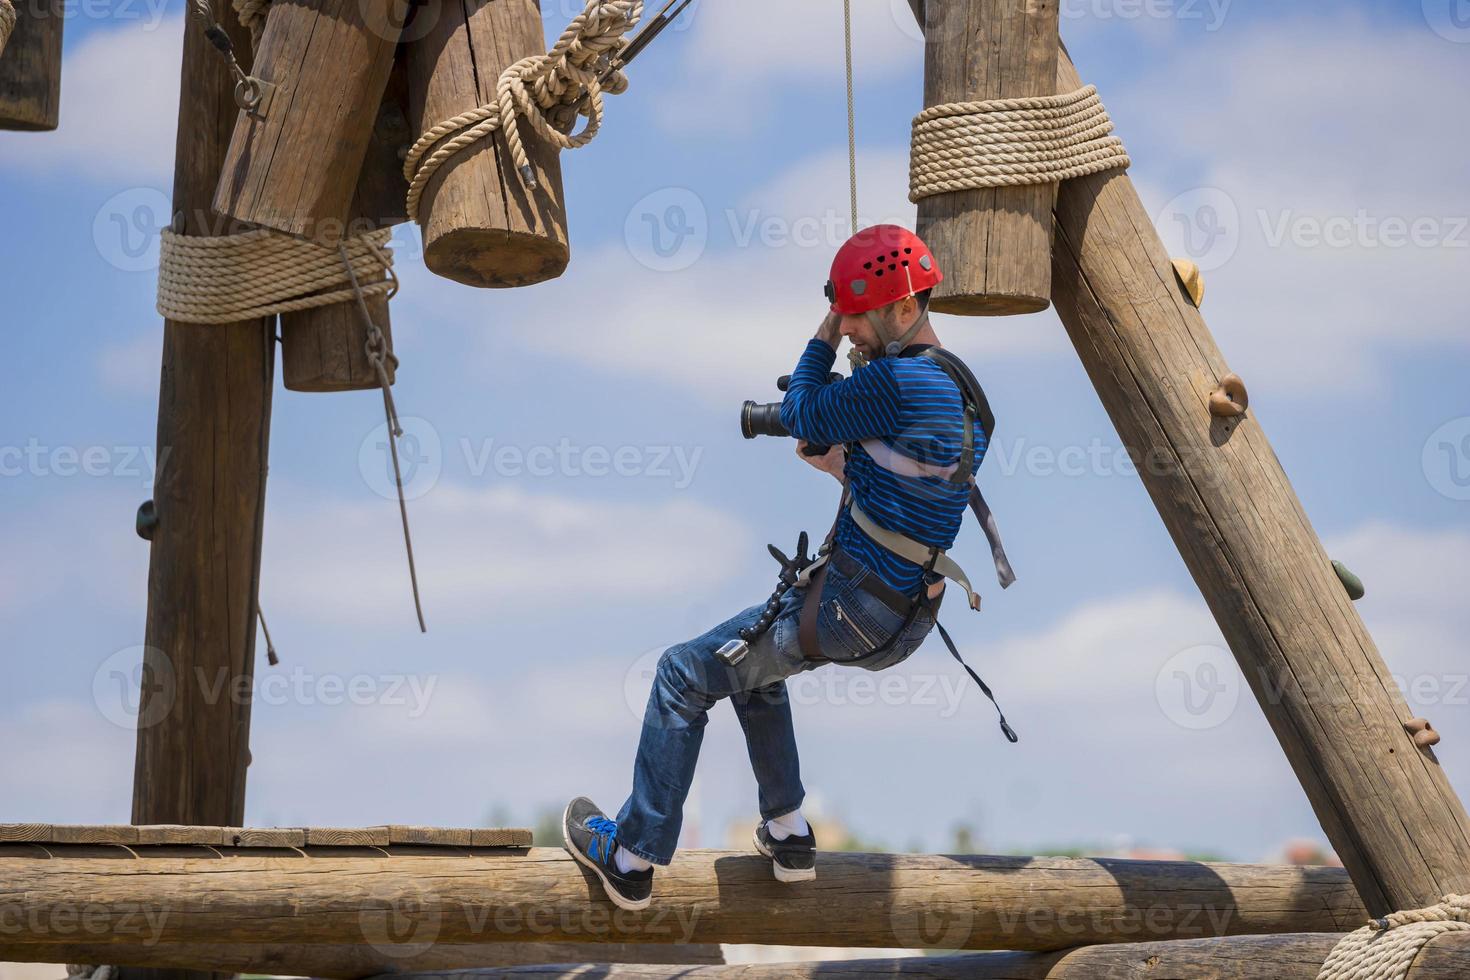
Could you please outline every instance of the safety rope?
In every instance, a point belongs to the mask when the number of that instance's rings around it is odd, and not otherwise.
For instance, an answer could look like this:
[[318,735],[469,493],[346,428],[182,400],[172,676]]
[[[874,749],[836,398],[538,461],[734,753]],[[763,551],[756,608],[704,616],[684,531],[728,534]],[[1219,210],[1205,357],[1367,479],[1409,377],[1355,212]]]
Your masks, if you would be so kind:
[[[442,122],[426,131],[412,146],[405,160],[404,174],[410,183],[406,204],[409,217],[418,221],[418,208],[425,186],[437,171],[456,154],[494,132],[503,132],[511,157],[524,182],[531,188],[536,184],[519,126],[505,124],[520,115],[546,142],[565,150],[583,147],[596,136],[604,120],[603,94],[621,94],[629,87],[618,56],[627,43],[624,37],[641,20],[644,0],[588,0],[585,10],[573,19],[549,53],[529,56],[508,67],[498,78],[496,100]],[[581,132],[573,132],[577,119],[584,116],[588,119]],[[260,0],[235,0],[252,4]]]
[[854,69],[852,34],[852,23],[851,0],[844,0],[844,30],[848,141],[848,152],[850,191],[851,234],[855,236],[858,230],[858,194],[855,128]]
[[355,298],[354,277],[363,281],[362,293],[392,297],[399,287],[392,266],[392,251],[386,247],[392,230],[382,229],[346,240],[343,245],[351,259],[351,276],[344,273],[337,248],[261,228],[219,237],[191,237],[167,229],[162,232],[157,304],[159,313],[175,321],[202,324],[223,324],[348,302]]
[[1128,167],[1131,162],[1120,139],[1111,135],[1114,126],[1094,87],[1090,85],[1071,93],[1043,97],[940,104],[923,111],[913,121],[909,199],[914,202],[934,195],[961,190],[1055,182],[1106,170]]
[[1449,895],[1436,905],[1422,909],[1398,912],[1377,920],[1343,938],[1328,957],[1318,976],[1318,980],[1406,980],[1414,963],[1426,945],[1437,937],[1451,932],[1470,931],[1470,895]]
[[16,12],[11,0],[0,0],[0,54],[3,54],[6,45],[13,32],[17,18]]

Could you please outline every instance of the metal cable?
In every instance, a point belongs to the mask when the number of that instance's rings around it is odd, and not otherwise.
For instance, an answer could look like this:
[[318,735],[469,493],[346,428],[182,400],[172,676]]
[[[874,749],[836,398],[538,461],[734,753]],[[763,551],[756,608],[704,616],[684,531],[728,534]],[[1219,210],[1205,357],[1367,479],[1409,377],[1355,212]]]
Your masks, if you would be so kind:
[[844,24],[847,110],[850,189],[851,234],[855,235],[858,230],[858,200],[855,128],[854,71],[853,57],[851,0],[844,0]]

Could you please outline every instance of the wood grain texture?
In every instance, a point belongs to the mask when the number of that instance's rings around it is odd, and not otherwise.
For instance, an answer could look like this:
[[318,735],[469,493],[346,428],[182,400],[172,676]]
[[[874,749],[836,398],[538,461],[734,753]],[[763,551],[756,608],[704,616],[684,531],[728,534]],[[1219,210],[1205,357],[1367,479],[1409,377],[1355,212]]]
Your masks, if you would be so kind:
[[251,68],[252,75],[275,86],[269,102],[259,113],[240,112],[220,175],[214,208],[237,219],[331,244],[363,229],[350,226],[355,195],[388,83],[395,50],[408,9],[407,0],[302,0],[272,5]]
[[[692,850],[659,874],[654,907],[643,913],[624,913],[608,903],[598,882],[562,849],[429,853],[421,849],[283,851],[138,849],[121,859],[54,846],[39,858],[27,844],[0,853],[0,907],[23,901],[29,922],[45,923],[51,913],[86,901],[94,913],[96,943],[135,944],[123,928],[127,922],[156,922],[155,944],[291,945],[300,944],[402,946],[534,941],[776,944],[881,947],[922,947],[1050,951],[1082,944],[1227,935],[1348,931],[1367,921],[1365,913],[1342,869],[1097,860],[822,853],[817,881],[796,888],[773,881],[768,861],[753,853]],[[56,944],[77,938],[27,926],[6,938],[15,944]]]
[[308,828],[306,832],[306,844],[310,847],[329,847],[362,846],[385,847],[390,843],[389,829],[385,826],[367,828]]
[[0,843],[9,842],[46,841],[50,840],[53,828],[51,824],[0,824]]
[[[160,463],[154,494],[159,521],[151,543],[143,688],[139,708],[132,819],[135,824],[239,825],[243,820],[250,712],[249,698],[234,697],[234,690],[250,690],[255,652],[256,616],[274,356],[271,319],[259,319],[241,323],[205,326],[165,322],[157,441]],[[183,60],[173,201],[178,223],[190,236],[217,234],[229,225],[209,206],[237,113],[231,77],[193,19],[183,20]],[[249,40],[227,0],[213,0],[214,14],[239,50],[249,50]]]
[[83,943],[40,945],[15,944],[0,934],[0,961],[34,963],[107,963],[115,966],[328,978],[343,980],[417,972],[560,963],[599,964],[616,963],[714,965],[726,962],[719,945],[666,944],[505,942],[474,945],[431,943],[380,948],[368,943],[345,945],[266,945],[180,944],[90,945]]
[[221,846],[231,843],[226,828],[178,825],[153,825],[133,828],[136,833],[136,843],[141,846],[176,845]]
[[305,828],[224,828],[225,843],[233,847],[300,848],[306,846],[307,832]]
[[[1052,214],[1056,183],[952,192],[926,198],[918,203],[917,231],[937,257],[945,279],[933,292],[932,307],[936,312],[966,315],[1004,315],[1030,313],[1045,309],[1050,301]],[[1055,94],[1059,14],[1058,0],[956,0],[929,6],[926,27],[924,106],[946,103]]]
[[472,845],[476,847],[495,848],[522,848],[531,846],[533,837],[532,830],[521,828],[475,828],[472,832]]
[[51,830],[50,841],[59,844],[98,844],[133,845],[139,842],[138,828],[126,825],[54,825]]
[[[427,184],[420,204],[425,263],[432,272],[456,281],[479,287],[512,287],[532,284],[560,276],[570,259],[558,150],[542,141],[528,125],[520,127],[539,188],[529,191],[517,172],[501,133],[492,134],[448,161]],[[465,0],[423,7],[420,14],[431,11],[438,16],[428,28],[415,21],[411,34],[424,33],[408,45],[410,123],[415,136],[443,121],[494,100],[500,73],[521,58],[547,51],[538,0]]]
[[[455,980],[559,980],[595,976],[603,980],[818,980],[865,980],[878,976],[914,977],[929,980],[1315,980],[1337,936],[1287,935],[1090,947],[1057,954],[987,953],[955,956],[678,968],[656,965],[621,964],[594,971],[574,965],[477,970],[456,974]],[[1470,937],[1462,933],[1437,938],[1423,953],[1408,975],[1410,980],[1461,980],[1470,974]]]
[[13,32],[0,57],[0,130],[47,131],[56,129],[59,122],[65,0],[14,0],[16,22]]
[[[1182,284],[1128,176],[1114,171],[1064,182],[1057,200],[1053,280],[1056,310],[1171,534],[1328,834],[1373,915],[1430,905],[1446,894],[1470,891],[1470,819],[1432,752],[1418,749],[1402,726],[1413,716],[1328,558],[1262,428],[1260,391],[1249,413],[1233,420],[1213,417],[1206,408],[1210,394],[1230,368]],[[1081,84],[1069,57],[1059,65],[1059,89]]]

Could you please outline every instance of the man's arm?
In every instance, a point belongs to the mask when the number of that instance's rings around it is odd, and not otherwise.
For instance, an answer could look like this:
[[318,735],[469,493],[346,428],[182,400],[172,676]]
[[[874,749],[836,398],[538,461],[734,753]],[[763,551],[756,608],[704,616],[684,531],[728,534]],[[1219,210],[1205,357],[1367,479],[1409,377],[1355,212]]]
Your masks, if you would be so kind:
[[792,375],[780,412],[781,422],[793,436],[813,444],[836,445],[895,433],[898,427],[900,396],[890,367],[881,361],[855,372],[852,377],[829,384],[825,382],[836,357],[835,347],[820,332],[811,340]]

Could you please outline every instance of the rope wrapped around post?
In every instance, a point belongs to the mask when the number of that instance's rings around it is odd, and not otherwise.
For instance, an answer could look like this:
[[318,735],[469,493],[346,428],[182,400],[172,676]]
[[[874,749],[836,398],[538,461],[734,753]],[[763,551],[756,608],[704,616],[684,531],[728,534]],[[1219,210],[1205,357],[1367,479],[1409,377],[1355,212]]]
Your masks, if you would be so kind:
[[[644,0],[588,0],[585,10],[573,19],[549,53],[525,58],[506,69],[498,79],[496,100],[437,124],[418,138],[405,157],[404,174],[408,180],[407,213],[412,220],[418,221],[418,204],[428,182],[454,155],[496,131],[503,131],[515,166],[529,188],[536,185],[519,127],[506,124],[518,116],[525,118],[540,137],[563,150],[585,147],[597,134],[604,119],[603,94],[622,94],[629,86],[617,57],[627,43],[624,36],[635,28],[643,15]],[[588,122],[581,131],[572,133],[578,118],[585,116]],[[250,5],[263,0],[236,0]]]
[[16,12],[11,0],[0,0],[0,54],[3,54],[6,45],[13,32],[17,18]]
[[1120,139],[1112,134],[1114,126],[1094,86],[1088,86],[1071,93],[1040,97],[940,104],[925,110],[913,119],[909,200],[916,203],[925,198],[949,192],[990,187],[1050,183],[1107,170],[1127,167],[1132,163]]
[[1415,961],[1428,943],[1446,933],[1470,930],[1470,895],[1449,895],[1436,905],[1422,909],[1397,912],[1375,921],[1343,938],[1329,956],[1318,975],[1318,980],[1407,980]]

